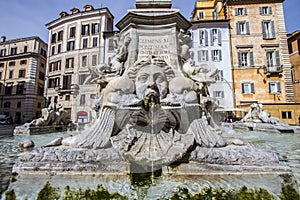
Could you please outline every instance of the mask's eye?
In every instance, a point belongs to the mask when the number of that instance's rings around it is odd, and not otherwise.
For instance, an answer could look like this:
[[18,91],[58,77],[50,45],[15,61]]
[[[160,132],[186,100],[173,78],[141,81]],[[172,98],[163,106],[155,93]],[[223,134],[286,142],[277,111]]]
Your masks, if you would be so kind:
[[138,77],[138,80],[141,82],[146,82],[148,79],[148,75],[142,75]]

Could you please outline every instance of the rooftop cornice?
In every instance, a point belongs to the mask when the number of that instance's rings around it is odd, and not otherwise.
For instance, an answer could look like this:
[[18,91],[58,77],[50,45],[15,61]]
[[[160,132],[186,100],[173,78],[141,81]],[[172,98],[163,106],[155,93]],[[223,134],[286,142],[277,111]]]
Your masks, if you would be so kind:
[[0,42],[0,45],[4,45],[12,43],[23,42],[31,40],[38,40],[46,45],[47,45],[47,43],[43,41],[40,37],[36,36],[32,36],[28,37],[20,38],[15,39],[7,40],[4,42]]
[[282,3],[286,0],[223,0],[224,5],[226,3],[228,5],[239,5],[252,4],[256,4],[271,3]]
[[82,11],[75,14],[69,14],[63,17],[61,17],[48,23],[45,25],[48,29],[52,29],[53,27],[58,26],[65,23],[79,19],[87,17],[95,16],[101,14],[106,14],[114,18],[114,17],[108,8],[105,7],[105,8],[96,9],[87,11]]

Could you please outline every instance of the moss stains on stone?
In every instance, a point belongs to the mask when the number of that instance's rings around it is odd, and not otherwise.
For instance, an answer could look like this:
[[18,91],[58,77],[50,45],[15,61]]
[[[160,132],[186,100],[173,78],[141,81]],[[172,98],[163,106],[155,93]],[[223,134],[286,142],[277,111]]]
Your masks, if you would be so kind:
[[219,200],[271,200],[275,199],[267,190],[263,189],[249,189],[245,186],[238,190],[227,190],[227,191],[221,188],[217,189],[213,188],[205,188],[199,193],[194,194],[190,194],[187,188],[179,188],[177,193],[176,193],[171,197],[166,199],[176,200],[179,199],[185,200],[183,199],[190,200],[210,200],[214,199]]
[[69,186],[65,187],[65,192],[62,199],[65,200],[80,200],[84,199],[89,200],[103,199],[103,200],[107,199],[126,200],[127,200],[127,197],[121,196],[120,194],[116,193],[109,193],[102,185],[98,185],[96,190],[91,190],[93,189],[87,188],[86,190],[82,190],[80,187],[78,190],[71,189]]
[[16,200],[16,195],[14,191],[15,190],[10,190],[6,192],[5,195],[5,200]]
[[38,200],[52,200],[59,199],[60,197],[59,189],[57,188],[52,187],[48,181],[38,194],[37,199]]

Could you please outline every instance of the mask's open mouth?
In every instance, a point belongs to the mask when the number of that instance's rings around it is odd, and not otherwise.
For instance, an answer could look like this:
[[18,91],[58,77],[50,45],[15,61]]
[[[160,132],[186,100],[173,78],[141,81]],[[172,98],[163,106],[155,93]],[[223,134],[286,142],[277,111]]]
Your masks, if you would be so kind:
[[150,107],[154,105],[160,104],[159,97],[157,93],[155,92],[151,92],[145,97],[144,102],[144,106],[146,110],[149,110]]

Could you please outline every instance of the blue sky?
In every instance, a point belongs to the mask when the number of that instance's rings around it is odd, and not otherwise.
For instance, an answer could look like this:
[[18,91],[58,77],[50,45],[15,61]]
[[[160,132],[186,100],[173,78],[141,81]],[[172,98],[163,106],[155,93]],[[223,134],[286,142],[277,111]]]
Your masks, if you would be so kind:
[[[61,11],[65,11],[69,12],[70,8],[76,7],[82,10],[84,5],[89,4],[93,5],[95,8],[108,7],[113,15],[115,16],[115,23],[126,14],[127,9],[135,8],[135,0],[0,0],[1,15],[0,22],[0,35],[3,35],[10,39],[33,36],[40,36],[46,43],[48,39],[48,30],[44,25],[58,18]],[[300,7],[300,0],[285,0],[284,5],[285,18],[287,31],[289,34],[300,28],[300,19],[299,15]],[[173,8],[179,8],[181,12],[186,18],[190,18],[191,14],[196,0],[173,0]]]

